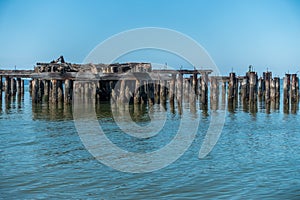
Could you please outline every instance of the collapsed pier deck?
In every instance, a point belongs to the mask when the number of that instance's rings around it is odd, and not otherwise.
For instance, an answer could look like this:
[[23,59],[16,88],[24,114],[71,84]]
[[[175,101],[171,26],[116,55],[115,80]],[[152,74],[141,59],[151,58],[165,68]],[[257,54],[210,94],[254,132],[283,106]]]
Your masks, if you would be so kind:
[[[4,90],[6,98],[17,94],[24,95],[24,79],[30,79],[29,89],[33,103],[47,102],[55,104],[60,102],[70,104],[75,96],[98,101],[111,101],[117,103],[149,104],[171,102],[175,100],[180,103],[183,97],[188,96],[192,102],[199,98],[201,104],[206,105],[209,98],[211,102],[218,101],[220,90],[222,90],[222,94],[227,94],[227,100],[228,104],[233,104],[239,100],[243,102],[252,103],[257,101],[257,99],[262,98],[266,104],[274,103],[279,104],[280,98],[280,80],[278,76],[273,78],[271,72],[264,72],[262,77],[258,78],[257,73],[250,70],[243,76],[238,76],[234,73],[230,73],[229,76],[209,76],[213,71],[209,69],[201,70],[173,70],[167,69],[153,70],[150,63],[96,64],[74,64],[62,62],[52,62],[50,63],[37,63],[36,67],[32,70],[0,70],[0,95]],[[284,78],[283,89],[283,102],[285,109],[289,109],[290,105],[299,102],[299,80],[296,74],[286,74]]]

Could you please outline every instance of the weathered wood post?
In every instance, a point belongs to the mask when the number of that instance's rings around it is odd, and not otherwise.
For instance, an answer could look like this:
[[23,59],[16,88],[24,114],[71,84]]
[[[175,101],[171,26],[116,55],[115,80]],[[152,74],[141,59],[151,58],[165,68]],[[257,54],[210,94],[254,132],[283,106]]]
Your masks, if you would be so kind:
[[170,81],[169,92],[169,100],[170,102],[174,102],[175,90],[175,84],[176,74],[172,74],[171,76],[172,76]]
[[215,88],[216,90],[215,86],[216,88],[216,78],[214,77],[210,77],[210,100],[212,101],[214,97],[215,93]]
[[5,89],[6,97],[10,97],[11,93],[11,81],[9,76],[6,76],[5,81]]
[[183,94],[183,75],[179,70],[178,72],[176,82],[176,94],[177,106],[177,110],[179,114],[180,115],[181,115],[183,110],[182,110]]
[[76,98],[76,100],[80,98],[81,96],[81,91],[79,81],[75,81],[73,82],[74,86],[73,85],[74,89],[74,96],[71,97]]
[[201,76],[201,103],[203,104],[207,104],[208,102],[208,74],[206,73],[202,73]]
[[274,79],[271,79],[270,82],[270,99],[271,101],[275,101],[276,99],[276,92],[275,94],[276,88],[276,84]]
[[72,102],[73,86],[73,81],[69,79],[67,79],[65,80],[64,97],[64,103],[66,104],[70,104]]
[[297,103],[291,103],[291,112],[292,114],[296,114],[299,109],[299,104]]
[[140,87],[140,95],[141,93],[140,103],[143,104],[147,103],[147,86],[146,81],[141,80],[142,83]]
[[38,103],[38,99],[39,85],[39,80],[37,79],[33,79],[32,82],[32,103]]
[[184,101],[188,102],[189,101],[189,97],[190,93],[189,91],[190,87],[189,80],[188,78],[183,78],[183,89]]
[[198,89],[197,91],[198,87],[198,77],[197,79],[198,73],[196,72],[198,71],[194,72],[192,82],[193,90],[195,95],[199,94],[198,93]]
[[38,85],[39,83],[38,88],[38,102],[41,102],[43,98],[44,92],[44,81],[42,80],[38,80]]
[[43,101],[48,102],[49,101],[49,97],[50,85],[50,81],[48,80],[43,80],[43,89],[44,87],[43,94]]
[[249,77],[249,101],[252,102],[256,102],[257,100],[257,74],[254,72],[250,72],[248,73]]
[[222,90],[222,94],[221,99],[222,99],[221,106],[221,110],[225,110],[226,102],[226,89],[227,83],[226,85],[227,81],[226,79],[222,79],[222,87],[221,85]]
[[15,95],[16,93],[16,82],[14,78],[13,77],[10,79],[11,83],[10,86],[11,84],[11,91],[10,89],[11,95]]
[[90,84],[90,83],[86,81],[81,83],[84,83],[82,84],[83,86],[84,95],[84,99],[87,103],[91,95]]
[[[100,95],[101,93],[101,81],[97,81],[96,86],[96,102],[99,102],[101,97]],[[72,86],[73,88],[73,80],[70,84],[71,84],[70,88]],[[64,101],[67,103],[69,102]],[[70,100],[69,104],[71,102]],[[66,86],[66,81],[65,84]]]
[[190,77],[191,78],[187,80],[187,83],[189,87],[189,91],[188,96],[190,104],[191,110],[192,108],[193,107],[197,105],[195,103],[196,101],[197,84],[197,75],[195,73]]
[[17,94],[20,95],[21,95],[21,78],[17,78]]
[[164,80],[160,80],[160,86],[161,84],[160,93],[160,103],[162,104],[163,102],[163,105],[166,101],[166,81]]
[[298,92],[299,90],[299,81],[297,75],[298,74],[292,74],[291,87],[291,103],[297,103],[299,98]]
[[135,81],[135,85],[134,100],[134,104],[139,104],[140,102],[140,81],[141,80],[137,79]]
[[149,105],[153,105],[154,103],[154,82],[155,81],[152,80],[148,81],[148,101]]
[[248,76],[245,76],[242,81],[241,84],[241,98],[242,102],[246,102],[248,100],[249,96],[248,93],[249,95],[248,91],[249,85],[249,81]]
[[283,82],[283,88],[284,92],[283,97],[283,101],[285,105],[289,105],[289,99],[290,83],[290,74],[285,74],[285,76]]
[[280,99],[280,78],[279,77],[275,77],[274,79],[275,83],[275,95],[276,101],[278,101],[279,103]]
[[25,80],[21,79],[21,94],[24,94],[24,90],[25,92],[24,88],[25,84],[24,85],[24,81]]
[[159,80],[156,80],[155,82],[154,89],[154,93],[155,103],[158,104],[160,103],[160,91],[161,87],[159,83]]
[[227,83],[226,85],[226,80],[223,80],[222,78],[222,87],[221,85],[222,91],[222,95],[225,95],[226,93],[226,87]]
[[95,90],[97,89],[97,85],[95,81],[92,81],[91,84],[91,93],[92,97],[91,95],[92,101],[93,102],[95,103],[97,93],[96,95],[97,91]]
[[64,95],[63,88],[63,84],[62,80],[57,80],[57,90],[58,102],[60,103],[64,102],[64,98],[63,93]]
[[176,96],[178,104],[181,104],[182,102],[183,85],[183,76],[180,72],[178,75],[177,83],[177,87]]
[[271,88],[272,72],[266,72],[265,75],[265,99],[266,103],[270,103]]
[[272,78],[272,72],[266,72],[265,75],[265,101],[266,103],[270,103],[270,87],[271,89],[270,85],[270,82]]
[[51,103],[55,103],[54,104],[58,102],[58,93],[57,80],[53,79],[51,81]]
[[229,74],[228,90],[228,101],[232,101],[236,96],[236,86],[237,88],[236,81],[237,83],[235,72],[234,74],[233,72]]
[[216,77],[210,77],[210,100],[211,104],[210,102],[211,108],[213,110],[217,110],[218,108],[218,93],[219,95],[218,86],[219,88],[218,83],[218,81]]
[[119,80],[119,85],[120,83],[119,88],[118,103],[123,104],[125,104],[126,100],[125,93],[126,86],[125,85],[125,80]]
[[263,78],[261,76],[258,80],[258,96],[260,100],[264,95],[265,89],[265,82]]

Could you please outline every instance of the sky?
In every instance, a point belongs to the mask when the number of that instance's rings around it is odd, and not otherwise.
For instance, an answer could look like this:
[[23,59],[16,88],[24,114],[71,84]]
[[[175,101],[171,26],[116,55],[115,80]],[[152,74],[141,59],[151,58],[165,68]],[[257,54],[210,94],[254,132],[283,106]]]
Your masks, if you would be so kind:
[[[147,27],[157,27],[171,29],[187,35],[201,45],[209,54],[223,74],[227,74],[233,70],[239,74],[244,74],[251,64],[259,74],[266,70],[272,71],[274,75],[284,76],[285,72],[295,73],[300,71],[300,1],[294,0],[190,0],[183,1],[175,0],[101,0],[97,1],[89,0],[84,1],[76,0],[0,0],[0,69],[9,69],[32,69],[36,62],[48,62],[63,55],[67,62],[82,63],[86,56],[99,44],[115,34],[132,29]],[[171,56],[162,55],[159,59],[148,51],[134,55],[123,56],[120,61],[124,62],[135,61],[145,61],[166,63],[178,66],[187,64]]]

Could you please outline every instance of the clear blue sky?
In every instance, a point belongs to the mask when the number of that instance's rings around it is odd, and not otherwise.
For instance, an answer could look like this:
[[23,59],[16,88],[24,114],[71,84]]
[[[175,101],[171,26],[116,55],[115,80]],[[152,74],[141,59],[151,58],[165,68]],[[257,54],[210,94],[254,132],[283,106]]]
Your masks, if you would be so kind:
[[300,1],[294,0],[223,0],[197,0],[193,1],[161,0],[114,0],[90,1],[45,0],[7,1],[1,0],[0,5],[0,68],[9,69],[14,68],[15,64],[19,68],[32,68],[37,61],[50,61],[63,54],[68,62],[82,62],[86,55],[97,45],[110,36],[129,29],[145,27],[161,27],[173,29],[183,33],[194,39],[207,50],[223,74],[227,74],[232,68],[240,74],[244,73],[251,63],[260,73],[267,68],[283,77],[285,71],[296,72],[300,69]]

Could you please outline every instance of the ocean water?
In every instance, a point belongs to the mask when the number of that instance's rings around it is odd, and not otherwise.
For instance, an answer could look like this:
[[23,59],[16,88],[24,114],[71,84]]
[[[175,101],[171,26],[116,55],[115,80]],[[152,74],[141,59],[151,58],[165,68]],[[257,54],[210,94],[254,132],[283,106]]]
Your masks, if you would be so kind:
[[[114,112],[122,109],[118,107],[112,107],[107,103],[98,104],[95,109],[95,115],[107,138],[122,149],[143,154],[161,149],[173,140],[180,125],[183,113],[185,118],[198,120],[199,125],[192,143],[179,159],[163,168],[152,172],[142,173],[131,173],[119,171],[100,162],[87,150],[78,132],[74,118],[72,107],[61,105],[31,105],[31,101],[28,91],[23,97],[7,100],[3,97],[1,102],[0,111],[0,199],[154,199],[300,199],[300,120],[297,108],[290,113],[283,112],[282,105],[278,109],[272,106],[268,108],[259,102],[254,109],[238,103],[234,109],[227,109],[227,105],[221,105],[215,110],[209,105],[207,110],[202,108],[199,104],[183,103],[181,113],[175,103],[174,109],[168,104],[163,108],[157,105],[152,108],[141,106],[137,107],[131,106],[126,108],[131,115],[123,115],[119,123],[132,121],[142,129],[147,126],[153,121],[159,122],[164,120],[163,126],[157,134],[151,137],[137,138],[128,134],[118,126]],[[226,110],[224,124],[219,140],[210,153],[206,157],[199,159],[198,154],[214,114],[220,116],[222,108]],[[155,117],[149,116],[150,108]],[[130,168],[132,163],[126,163]]]

